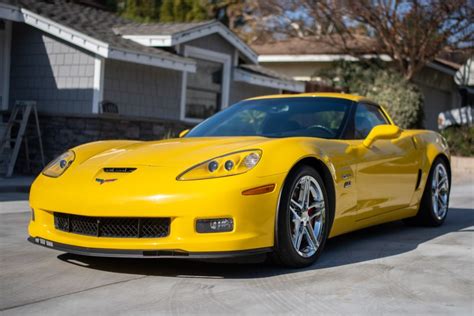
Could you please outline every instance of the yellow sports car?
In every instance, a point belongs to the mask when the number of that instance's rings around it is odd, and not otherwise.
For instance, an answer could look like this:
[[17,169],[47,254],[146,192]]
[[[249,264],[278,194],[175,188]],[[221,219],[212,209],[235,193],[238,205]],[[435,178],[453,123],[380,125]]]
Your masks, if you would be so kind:
[[30,242],[65,252],[94,256],[141,257],[218,258],[267,253],[283,265],[301,267],[312,264],[320,255],[328,238],[369,226],[402,219],[411,224],[438,226],[444,222],[448,211],[450,184],[450,154],[445,140],[437,133],[425,130],[403,130],[396,126],[382,107],[362,97],[347,94],[320,93],[312,94],[266,96],[242,101],[218,113],[175,139],[148,142],[136,141],[100,141],[72,148],[49,164],[31,187],[30,200],[32,211],[29,227]]

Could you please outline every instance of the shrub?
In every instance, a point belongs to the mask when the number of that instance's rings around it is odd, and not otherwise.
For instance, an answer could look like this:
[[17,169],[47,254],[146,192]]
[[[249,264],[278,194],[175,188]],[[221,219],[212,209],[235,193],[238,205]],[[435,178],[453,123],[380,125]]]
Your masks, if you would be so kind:
[[423,98],[417,87],[413,84],[405,80],[402,76],[397,73],[389,71],[379,71],[376,76],[372,88],[367,92],[366,96],[385,107],[397,125],[403,128],[421,128],[423,119]]
[[452,127],[448,128],[441,132],[441,133],[446,139],[450,148],[451,154],[453,155],[470,157],[474,156],[474,126],[465,126],[461,127]]
[[344,61],[337,64],[336,67],[329,71],[325,76],[330,78],[330,83],[335,87],[354,94],[365,96],[383,106],[388,112],[397,125],[403,128],[421,128],[423,119],[423,96],[417,87],[412,83],[406,80],[402,75],[391,69],[383,68],[384,64],[378,63],[364,64]]

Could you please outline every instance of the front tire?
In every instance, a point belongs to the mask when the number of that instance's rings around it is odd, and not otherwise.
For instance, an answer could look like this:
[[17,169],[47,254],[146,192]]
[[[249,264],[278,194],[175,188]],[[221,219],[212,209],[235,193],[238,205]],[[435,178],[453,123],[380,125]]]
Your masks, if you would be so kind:
[[450,178],[448,172],[448,168],[446,162],[442,159],[438,158],[433,162],[420,204],[420,207],[418,213],[415,217],[404,220],[407,225],[414,225],[431,226],[435,227],[443,224],[447,216],[449,204],[450,182]]
[[320,175],[314,168],[304,165],[294,170],[288,177],[285,183],[280,200],[277,226],[278,244],[274,254],[276,261],[286,266],[297,268],[304,267],[313,264],[320,255],[326,242],[329,231],[330,218],[328,197],[324,183]]

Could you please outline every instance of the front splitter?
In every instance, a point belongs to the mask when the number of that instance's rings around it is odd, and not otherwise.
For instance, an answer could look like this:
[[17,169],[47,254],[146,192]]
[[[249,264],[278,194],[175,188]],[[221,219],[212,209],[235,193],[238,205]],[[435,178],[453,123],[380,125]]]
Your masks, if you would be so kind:
[[60,251],[79,255],[99,257],[135,258],[169,258],[210,259],[231,258],[257,255],[271,252],[273,248],[262,248],[238,251],[214,252],[189,252],[181,250],[139,250],[94,248],[82,247],[55,242],[39,237],[30,237],[27,240],[34,244],[42,246]]

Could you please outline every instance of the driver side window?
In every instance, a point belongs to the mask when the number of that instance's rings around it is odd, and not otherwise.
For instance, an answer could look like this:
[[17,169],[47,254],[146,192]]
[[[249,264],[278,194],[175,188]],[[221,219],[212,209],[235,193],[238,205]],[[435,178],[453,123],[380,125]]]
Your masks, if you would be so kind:
[[389,124],[389,123],[385,116],[378,107],[374,105],[368,104],[358,103],[356,111],[354,121],[354,125],[355,139],[365,139],[372,129],[374,127],[378,125]]

